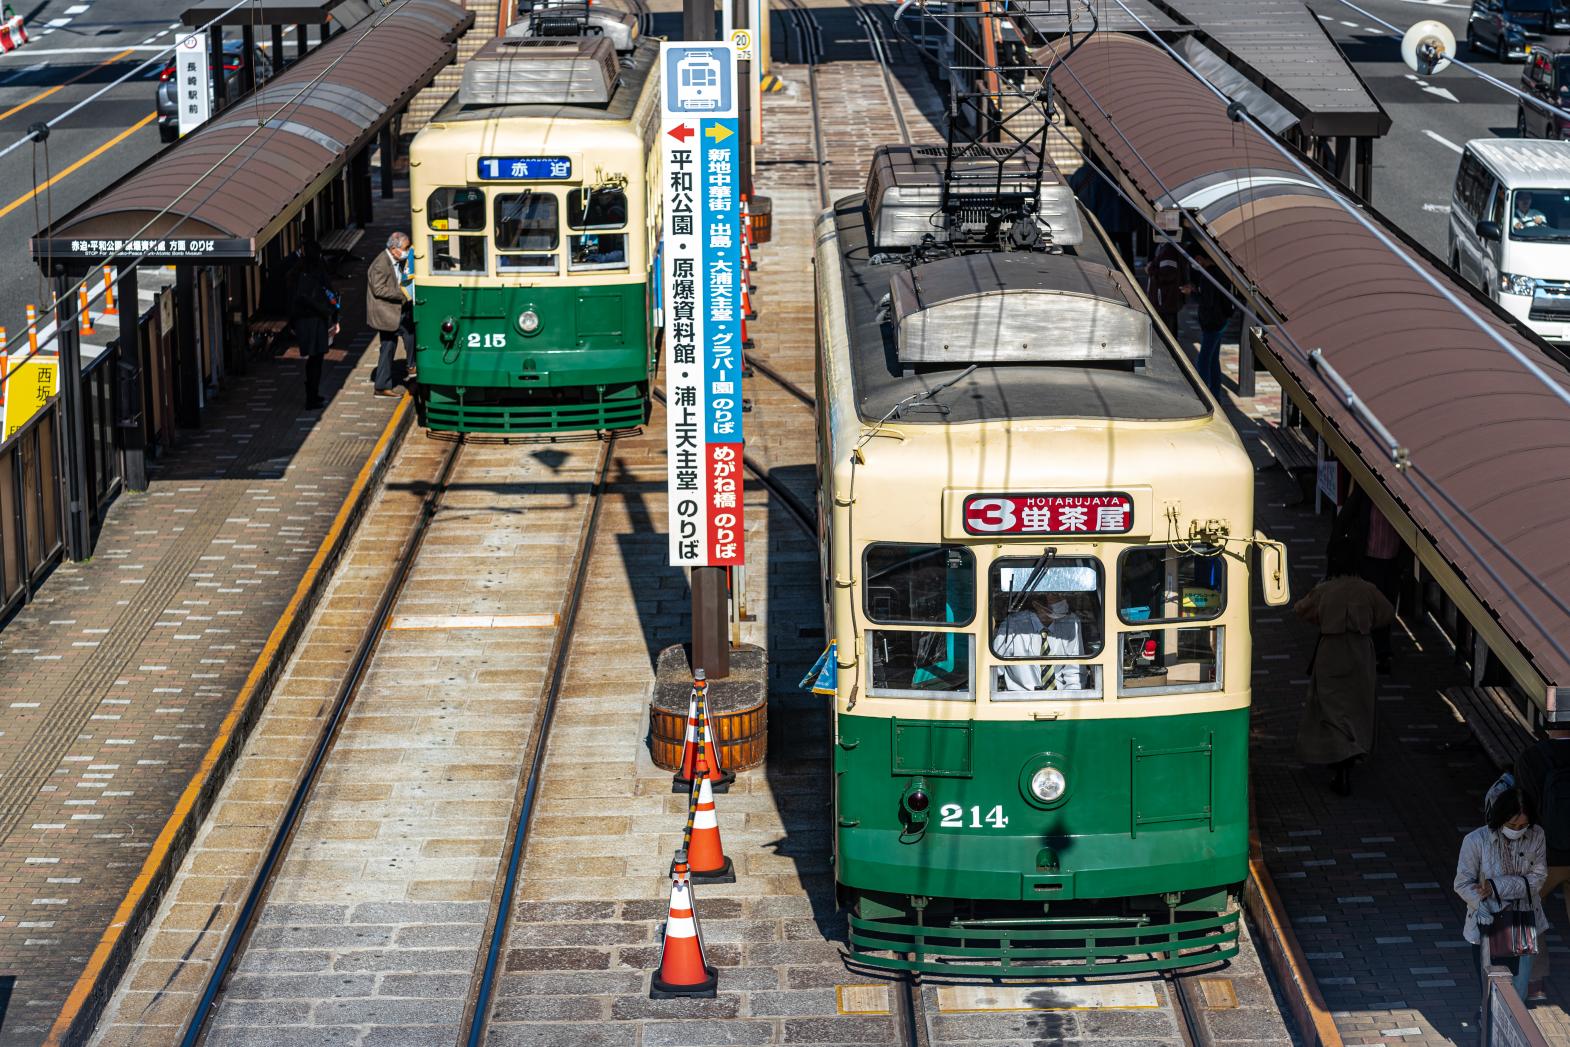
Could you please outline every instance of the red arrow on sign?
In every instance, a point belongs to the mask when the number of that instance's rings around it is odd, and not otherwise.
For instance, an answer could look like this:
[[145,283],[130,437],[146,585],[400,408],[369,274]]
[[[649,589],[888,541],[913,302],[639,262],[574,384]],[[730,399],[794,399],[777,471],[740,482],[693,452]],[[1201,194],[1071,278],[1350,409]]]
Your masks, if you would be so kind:
[[684,143],[695,133],[694,129],[685,123],[672,129],[667,134],[683,143]]

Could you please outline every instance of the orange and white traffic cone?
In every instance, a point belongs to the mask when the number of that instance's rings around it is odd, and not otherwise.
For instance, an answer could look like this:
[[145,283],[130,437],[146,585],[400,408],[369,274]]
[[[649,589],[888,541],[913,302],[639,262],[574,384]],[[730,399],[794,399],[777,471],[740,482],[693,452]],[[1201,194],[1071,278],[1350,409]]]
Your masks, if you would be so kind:
[[114,293],[113,268],[107,265],[102,267],[104,286],[104,303],[101,311],[103,316],[117,316],[118,312],[115,302]]
[[735,773],[724,770],[719,755],[717,737],[708,711],[706,698],[707,686],[703,669],[695,672],[695,680],[689,700],[689,712],[680,769],[673,775],[672,793],[691,791],[695,776],[699,774],[700,762],[704,752],[700,744],[701,736],[709,740],[709,758],[701,763],[715,793],[725,793],[735,778]]
[[665,928],[659,969],[652,975],[649,995],[650,999],[668,999],[684,997],[715,998],[718,981],[716,969],[707,965],[704,958],[700,929],[693,899],[686,851],[677,851],[673,868],[668,920]]
[[37,311],[35,304],[26,304],[26,317],[30,354],[36,354],[38,350]]
[[79,332],[83,335],[95,335],[96,331],[92,324],[92,320],[88,295],[84,282],[78,288]]
[[699,777],[697,785],[698,795],[688,847],[691,880],[696,883],[736,883],[732,859],[724,854],[712,788],[707,777]]

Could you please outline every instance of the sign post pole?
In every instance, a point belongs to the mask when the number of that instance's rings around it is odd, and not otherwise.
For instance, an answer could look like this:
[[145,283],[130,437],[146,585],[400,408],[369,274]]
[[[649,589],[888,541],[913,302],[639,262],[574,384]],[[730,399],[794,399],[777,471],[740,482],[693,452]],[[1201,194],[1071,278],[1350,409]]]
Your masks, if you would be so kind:
[[66,504],[64,519],[65,554],[72,561],[85,560],[91,552],[86,502],[85,428],[82,415],[80,349],[77,327],[77,297],[70,293],[70,280],[63,266],[57,266],[54,275],[56,303],[56,339],[59,346],[59,375],[58,380]]
[[662,43],[660,57],[662,113],[661,129],[663,214],[661,283],[665,333],[666,428],[669,459],[667,492],[670,564],[691,569],[693,669],[703,668],[709,678],[724,678],[730,670],[725,569],[743,565],[743,526],[741,360],[741,167],[737,64],[734,47],[726,43]]

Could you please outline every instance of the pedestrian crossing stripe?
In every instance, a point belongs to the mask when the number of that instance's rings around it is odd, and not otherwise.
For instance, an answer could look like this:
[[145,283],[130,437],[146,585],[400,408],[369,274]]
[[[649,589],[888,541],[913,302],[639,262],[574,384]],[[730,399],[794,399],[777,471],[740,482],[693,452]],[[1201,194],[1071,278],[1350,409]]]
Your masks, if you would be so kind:
[[784,82],[778,77],[773,74],[766,74],[761,78],[760,90],[765,93],[776,93],[784,90]]

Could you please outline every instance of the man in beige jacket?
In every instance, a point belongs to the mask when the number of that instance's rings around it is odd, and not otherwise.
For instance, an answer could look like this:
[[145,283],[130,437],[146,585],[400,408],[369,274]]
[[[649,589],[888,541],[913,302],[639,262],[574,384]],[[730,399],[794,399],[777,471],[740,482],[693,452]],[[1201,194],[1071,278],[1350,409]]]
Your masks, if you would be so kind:
[[394,232],[388,238],[386,248],[369,266],[367,272],[366,314],[368,326],[378,332],[380,341],[378,362],[374,374],[375,393],[379,396],[399,396],[394,388],[393,367],[397,343],[405,337],[406,357],[411,366],[413,361],[413,337],[403,323],[405,295],[400,278],[400,266],[410,247],[410,238],[402,232]]

